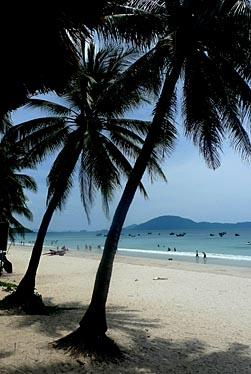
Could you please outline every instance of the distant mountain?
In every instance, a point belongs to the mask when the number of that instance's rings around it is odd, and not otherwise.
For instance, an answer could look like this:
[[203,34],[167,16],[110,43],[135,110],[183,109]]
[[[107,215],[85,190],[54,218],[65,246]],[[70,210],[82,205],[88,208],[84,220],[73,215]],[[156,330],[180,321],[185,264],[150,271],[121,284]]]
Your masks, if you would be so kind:
[[141,224],[135,224],[124,228],[124,230],[169,230],[202,229],[207,229],[211,230],[215,229],[224,230],[228,229],[249,228],[251,229],[251,222],[226,223],[222,223],[214,222],[213,223],[207,222],[196,222],[190,219],[184,218],[179,216],[165,215],[167,216],[162,216],[154,218]]

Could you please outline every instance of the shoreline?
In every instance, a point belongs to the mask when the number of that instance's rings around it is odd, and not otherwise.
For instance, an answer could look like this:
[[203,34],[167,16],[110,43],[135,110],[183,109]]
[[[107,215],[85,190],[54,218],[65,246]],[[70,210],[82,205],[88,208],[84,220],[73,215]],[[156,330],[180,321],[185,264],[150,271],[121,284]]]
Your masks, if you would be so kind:
[[[228,265],[217,264],[208,262],[203,262],[203,259],[197,263],[195,258],[194,262],[190,261],[182,261],[163,259],[148,257],[142,257],[122,255],[117,252],[115,258],[114,263],[121,263],[133,265],[146,266],[154,266],[183,271],[190,271],[207,273],[216,274],[224,274],[242,277],[243,278],[251,278],[251,269],[247,267]],[[66,257],[72,257],[92,259],[99,262],[101,258],[102,253],[96,250],[92,251],[85,251],[73,250],[69,249],[65,254]],[[7,258],[11,260],[11,251],[16,250],[20,253],[25,253],[28,255],[27,262],[31,253],[32,247],[27,245],[22,246],[16,245],[10,248],[12,249],[7,254]],[[42,254],[41,258],[40,263],[44,257],[52,257],[49,255],[44,254],[49,252],[46,246]]]

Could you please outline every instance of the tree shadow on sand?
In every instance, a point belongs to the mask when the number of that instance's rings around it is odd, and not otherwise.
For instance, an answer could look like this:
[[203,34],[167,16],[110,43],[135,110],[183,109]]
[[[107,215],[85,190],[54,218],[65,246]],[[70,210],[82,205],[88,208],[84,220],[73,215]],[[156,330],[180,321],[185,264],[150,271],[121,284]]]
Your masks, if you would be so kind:
[[[212,348],[208,346],[203,342],[198,340],[176,341],[174,336],[166,338],[151,338],[151,332],[159,326],[159,321],[153,319],[147,320],[141,318],[140,310],[129,310],[123,307],[113,306],[107,309],[107,316],[109,327],[108,334],[116,336],[116,343],[121,345],[121,349],[125,354],[125,360],[119,363],[98,363],[92,362],[92,368],[89,367],[90,363],[83,357],[73,358],[46,345],[42,348],[33,365],[19,365],[15,357],[15,352],[0,350],[0,357],[4,358],[13,355],[13,366],[5,367],[2,362],[1,374],[31,373],[36,374],[59,374],[71,372],[75,374],[82,373],[102,373],[107,373],[133,374],[138,372],[160,374],[172,373],[177,374],[228,374],[232,373],[245,374],[251,374],[251,365],[250,348],[237,342],[231,345],[225,350],[212,352]],[[21,330],[33,324],[33,329],[53,340],[64,334],[66,330],[70,332],[76,328],[87,306],[71,305],[65,305],[65,309],[53,316],[30,316],[24,315],[12,322]],[[57,364],[46,363],[46,356],[55,353]],[[123,342],[127,339],[126,343],[123,347]]]
[[59,374],[71,372],[75,374],[92,373],[96,374],[101,373],[113,374],[117,373],[124,374],[145,373],[164,374],[168,373],[183,374],[230,374],[234,373],[243,374],[249,374],[251,371],[251,359],[246,354],[248,347],[237,343],[232,345],[225,351],[219,351],[211,353],[206,353],[207,347],[200,341],[186,341],[179,343],[174,340],[162,339],[146,340],[141,347],[142,340],[138,341],[134,341],[137,347],[131,347],[126,360],[118,364],[105,362],[103,363],[89,363],[83,359],[65,359],[59,360],[57,355],[57,362],[52,364],[46,364],[46,357],[37,358],[32,365],[18,365],[17,361],[15,365],[6,367],[2,364],[1,374],[15,374],[19,373],[34,374]]
[[[77,328],[82,317],[88,307],[88,305],[83,306],[83,304],[70,302],[69,304],[65,303],[64,306],[59,306],[56,313],[49,315],[30,315],[22,314],[20,318],[13,322],[16,328],[20,329],[33,326],[34,331],[43,334],[52,338],[52,339],[56,339],[64,334],[67,329],[70,332]],[[139,318],[139,310],[129,310],[128,308],[120,307],[113,307],[115,306],[107,308],[107,318],[109,327],[109,331],[116,329],[129,335],[132,334],[135,329],[149,329],[158,327],[158,320],[145,321],[145,319]],[[7,310],[6,315],[11,314]],[[12,316],[16,314],[11,311]]]

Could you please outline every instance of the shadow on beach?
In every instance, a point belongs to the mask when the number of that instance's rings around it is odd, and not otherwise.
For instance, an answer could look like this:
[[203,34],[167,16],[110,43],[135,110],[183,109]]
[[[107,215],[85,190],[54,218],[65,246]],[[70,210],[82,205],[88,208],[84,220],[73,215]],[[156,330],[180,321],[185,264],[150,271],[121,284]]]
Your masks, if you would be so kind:
[[41,335],[52,338],[45,341],[34,357],[33,352],[25,352],[29,358],[26,364],[22,364],[17,358],[18,354],[25,354],[17,351],[20,349],[24,350],[24,347],[19,348],[18,343],[15,351],[11,351],[2,345],[0,349],[0,359],[8,358],[10,364],[10,356],[13,356],[13,361],[10,366],[2,362],[1,374],[15,374],[19,373],[38,374],[86,373],[129,374],[143,373],[164,374],[168,373],[181,374],[229,374],[233,373],[244,374],[250,374],[251,368],[250,348],[246,345],[235,343],[231,345],[225,350],[218,350],[212,353],[212,347],[207,346],[204,342],[197,340],[176,341],[174,335],[165,339],[150,337],[155,328],[160,327],[158,319],[143,320],[139,310],[132,310],[119,306],[107,308],[107,317],[109,328],[108,334],[118,343],[126,355],[126,360],[118,364],[110,364],[104,363],[89,367],[83,358],[73,359],[68,355],[47,346],[51,341],[77,328],[87,306],[72,304],[63,306],[65,309],[53,316],[30,316],[24,315],[10,316],[13,320],[10,325],[18,328],[22,335],[22,329],[28,329],[32,324],[32,329]]

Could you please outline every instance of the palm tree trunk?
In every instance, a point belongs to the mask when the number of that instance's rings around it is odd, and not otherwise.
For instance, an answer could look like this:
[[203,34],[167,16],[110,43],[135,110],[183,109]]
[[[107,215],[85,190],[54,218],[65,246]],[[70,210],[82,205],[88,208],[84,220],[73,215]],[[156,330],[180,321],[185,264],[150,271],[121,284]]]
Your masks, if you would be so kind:
[[91,302],[80,323],[80,327],[74,332],[58,340],[54,345],[55,348],[70,350],[75,353],[85,351],[88,339],[97,340],[103,339],[107,330],[106,313],[106,305],[112,273],[113,264],[116,253],[121,232],[129,209],[146,168],[152,152],[157,141],[161,133],[161,125],[166,113],[166,108],[170,100],[179,76],[182,63],[181,60],[176,67],[165,81],[156,109],[155,115],[141,151],[136,161],[121,198],[114,215],[106,240],[101,260],[97,272]]
[[66,169],[60,175],[58,179],[58,187],[50,200],[41,222],[28,266],[25,274],[19,284],[15,292],[8,296],[9,300],[6,303],[11,306],[13,305],[26,306],[24,308],[27,312],[38,313],[46,312],[46,309],[41,300],[34,297],[35,285],[37,271],[42,253],[45,237],[54,212],[58,205],[62,192],[66,189],[67,182],[78,159],[80,152],[80,147],[74,151],[71,156],[70,163]]
[[25,274],[21,280],[16,290],[17,297],[21,301],[28,300],[34,295],[36,275],[40,260],[43,248],[45,237],[55,209],[56,204],[54,200],[52,199],[49,204],[45,212],[40,225],[37,235],[36,239],[31,255],[27,270]]

